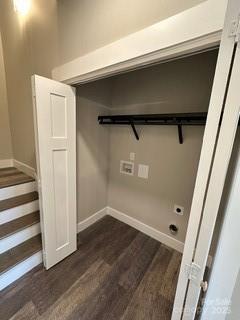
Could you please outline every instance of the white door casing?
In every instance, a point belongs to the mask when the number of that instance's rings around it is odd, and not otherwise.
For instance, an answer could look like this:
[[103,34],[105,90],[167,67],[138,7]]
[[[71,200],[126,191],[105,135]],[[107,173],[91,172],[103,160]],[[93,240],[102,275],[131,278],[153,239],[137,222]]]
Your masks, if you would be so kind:
[[[238,0],[229,0],[222,37],[219,52],[208,113],[207,121],[205,130],[195,186],[189,220],[183,256],[180,271],[173,309],[172,320],[178,320],[182,318],[182,312],[189,281],[189,273],[191,266],[198,267],[198,264],[192,264],[196,247],[196,243],[204,205],[205,196],[207,191],[209,178],[211,170],[211,166],[219,129],[219,123],[224,102],[225,94],[228,82],[228,76],[230,71],[235,42],[235,37],[229,35],[233,29],[233,21],[238,19],[239,7]],[[193,300],[185,305],[186,307],[184,312],[183,319],[194,319],[196,305]],[[198,278],[190,281],[200,292],[200,283]],[[209,247],[202,244],[202,249],[206,255],[208,255]],[[209,230],[208,240],[211,237],[210,230],[214,225],[215,221],[211,220],[212,225]],[[195,291],[195,302],[198,295]],[[205,270],[205,266],[202,265],[203,271]],[[199,271],[195,269],[197,274]],[[198,284],[193,284],[194,281]]]
[[71,86],[54,81],[40,76],[34,75],[32,81],[34,111],[35,137],[36,146],[37,168],[40,204],[41,223],[43,242],[43,252],[44,266],[48,269],[69,255],[76,250],[76,147],[76,104],[75,89]]
[[[225,181],[230,160],[235,137],[239,119],[240,105],[240,93],[239,89],[240,79],[240,45],[237,45],[233,67],[223,116],[222,123],[215,155],[204,208],[202,221],[195,253],[194,262],[200,267],[200,271],[198,275],[198,284],[203,279],[207,258],[211,243],[215,224],[220,204]],[[200,286],[190,281],[185,305],[187,310],[194,310],[196,307],[198,302],[200,290]],[[190,312],[188,315],[184,315],[182,319],[194,319]],[[240,3],[239,5],[239,13],[240,11]]]

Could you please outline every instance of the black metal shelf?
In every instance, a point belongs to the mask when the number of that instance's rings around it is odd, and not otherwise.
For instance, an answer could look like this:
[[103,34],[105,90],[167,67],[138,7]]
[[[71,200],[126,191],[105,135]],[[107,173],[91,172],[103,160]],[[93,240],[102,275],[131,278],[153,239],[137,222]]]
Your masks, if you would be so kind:
[[203,113],[187,113],[165,114],[152,114],[130,115],[119,115],[99,116],[98,118],[99,124],[104,125],[130,125],[132,128],[135,136],[137,140],[139,140],[139,136],[135,127],[135,125],[166,125],[177,126],[178,130],[179,143],[182,144],[183,142],[182,126],[201,126],[206,124],[207,112]]

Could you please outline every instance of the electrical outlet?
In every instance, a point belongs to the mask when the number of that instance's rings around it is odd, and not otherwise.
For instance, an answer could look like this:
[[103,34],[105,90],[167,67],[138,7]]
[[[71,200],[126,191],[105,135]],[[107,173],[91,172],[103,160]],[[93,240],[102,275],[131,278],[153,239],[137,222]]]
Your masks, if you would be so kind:
[[178,215],[183,215],[184,211],[184,207],[178,205],[174,205],[174,213]]

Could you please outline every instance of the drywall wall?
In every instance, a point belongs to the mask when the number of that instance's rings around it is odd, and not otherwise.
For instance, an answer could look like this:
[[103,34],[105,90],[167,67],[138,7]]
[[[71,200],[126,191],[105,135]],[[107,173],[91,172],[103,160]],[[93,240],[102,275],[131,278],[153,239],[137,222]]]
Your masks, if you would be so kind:
[[12,150],[11,137],[9,119],[8,110],[7,95],[6,84],[5,71],[3,55],[2,47],[1,32],[0,33],[0,160],[7,159],[11,159],[12,157]]
[[33,147],[34,145],[31,99],[30,84],[30,76],[32,72],[31,65],[30,49],[28,46],[28,42],[27,35],[24,31],[24,26],[21,26],[16,14],[12,9],[12,1],[0,1],[0,17],[2,33],[3,46],[6,75],[6,80],[8,95],[9,114],[11,126],[13,154],[16,159],[30,165],[33,165],[34,159]]
[[[130,127],[111,126],[110,131],[110,164],[108,198],[108,205],[133,217],[169,235],[168,225],[175,222],[180,229],[176,239],[184,241],[185,237],[193,191],[202,142],[204,127],[183,127],[184,142],[181,146],[178,141],[177,128],[165,126],[147,126],[137,127],[141,140],[136,140]],[[180,112],[196,112],[207,111],[217,55],[217,51],[211,51],[202,54],[126,74],[113,78],[112,97],[112,113],[157,113]],[[134,176],[120,174],[120,160],[129,160],[129,153],[133,151],[136,155]],[[144,179],[137,177],[137,168],[139,164],[149,165],[149,179]],[[174,204],[185,207],[184,216],[178,216],[173,213]]]
[[61,35],[60,44],[61,63],[65,63],[107,44],[126,36],[131,33],[138,31],[170,16],[178,13],[196,5],[204,0],[187,0],[183,1],[175,0],[130,0],[97,0],[93,1],[85,0],[58,0],[59,24],[59,31]]
[[21,17],[13,10],[13,1],[1,1],[0,2],[0,24],[2,31],[4,59],[5,59],[6,78],[12,138],[13,155],[16,160],[23,162],[32,167],[36,167],[35,158],[31,89],[30,76],[34,73],[51,78],[51,70],[55,67],[76,57],[152,24],[169,16],[202,2],[202,0],[191,0],[183,1],[173,0],[169,1],[149,0],[140,1],[136,0],[130,2],[125,0],[112,1],[108,0],[89,1],[85,0],[32,0],[31,11],[26,17]]
[[3,49],[5,64],[9,112],[11,126],[13,155],[15,159],[24,163],[35,168],[34,134],[33,121],[31,83],[31,75],[35,73],[45,76],[50,77],[52,68],[58,64],[57,56],[58,54],[57,43],[58,39],[57,34],[56,0],[36,0],[32,2],[31,12],[26,17],[22,17],[13,10],[13,1],[0,1],[0,25],[2,33]]
[[[78,221],[80,222],[108,205],[133,217],[165,233],[169,233],[168,227],[170,223],[176,223],[179,227],[179,233],[176,237],[179,241],[184,241],[202,140],[204,127],[184,127],[184,145],[178,143],[177,128],[153,126],[137,127],[141,139],[137,142],[130,127],[115,127],[100,126],[97,121],[97,117],[102,114],[129,113],[194,112],[207,111],[217,54],[217,50],[200,54],[149,68],[79,86],[77,90],[77,167]],[[148,180],[138,178],[136,174],[132,177],[119,173],[120,160],[129,160],[130,151],[136,153],[135,165],[146,164],[150,166],[149,176]],[[184,216],[176,216],[173,212],[174,203],[185,207]]]
[[78,223],[107,206],[108,165],[109,163],[109,128],[98,125],[97,119],[98,115],[109,113],[107,108],[111,102],[111,93],[110,89],[111,85],[107,80],[97,82],[78,87],[77,92],[77,177],[77,196],[78,218]]

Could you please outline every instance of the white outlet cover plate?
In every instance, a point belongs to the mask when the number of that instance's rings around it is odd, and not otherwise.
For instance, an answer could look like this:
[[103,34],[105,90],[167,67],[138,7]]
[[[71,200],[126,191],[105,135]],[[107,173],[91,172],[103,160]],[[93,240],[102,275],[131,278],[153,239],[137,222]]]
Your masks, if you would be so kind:
[[138,169],[138,177],[146,179],[148,179],[149,167],[148,165],[139,164]]
[[[174,206],[174,213],[178,215],[183,215],[184,213],[184,207],[183,206],[175,205]],[[178,210],[179,209],[182,211],[178,212]]]

